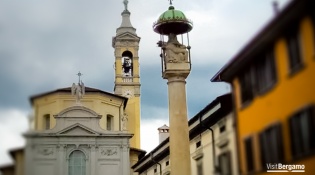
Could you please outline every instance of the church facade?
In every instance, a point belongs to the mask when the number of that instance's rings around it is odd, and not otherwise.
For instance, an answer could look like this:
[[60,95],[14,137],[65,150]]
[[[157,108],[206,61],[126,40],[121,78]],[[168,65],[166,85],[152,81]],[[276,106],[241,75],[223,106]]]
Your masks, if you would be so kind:
[[31,131],[25,134],[27,142],[25,149],[25,171],[26,175],[39,175],[43,174],[50,175],[60,175],[67,174],[71,175],[108,174],[117,174],[126,175],[130,174],[129,166],[129,139],[133,136],[130,133],[103,129],[99,124],[102,116],[87,107],[77,105],[65,109],[53,117],[56,123],[54,128],[43,131]]
[[140,149],[140,91],[139,60],[138,53],[140,38],[136,33],[136,29],[132,27],[130,20],[130,13],[128,10],[128,1],[124,1],[125,8],[122,14],[122,22],[120,27],[116,31],[116,36],[113,37],[112,44],[115,51],[115,81],[114,94],[94,88],[86,87],[80,79],[81,73],[79,73],[79,82],[71,87],[63,88],[49,92],[33,96],[30,99],[33,110],[33,115],[31,121],[31,128],[24,136],[26,140],[26,146],[10,152],[15,161],[13,165],[1,167],[2,175],[40,175],[44,174],[49,175],[101,175],[126,175],[133,174],[133,170],[130,167],[140,159],[146,152]]

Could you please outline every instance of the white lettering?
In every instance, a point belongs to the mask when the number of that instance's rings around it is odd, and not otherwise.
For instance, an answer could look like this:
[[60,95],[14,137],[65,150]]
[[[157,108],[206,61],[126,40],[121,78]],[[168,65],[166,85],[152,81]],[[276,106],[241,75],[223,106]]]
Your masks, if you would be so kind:
[[266,162],[267,172],[305,172],[305,165],[287,165],[280,163],[271,164],[273,163],[267,163]]

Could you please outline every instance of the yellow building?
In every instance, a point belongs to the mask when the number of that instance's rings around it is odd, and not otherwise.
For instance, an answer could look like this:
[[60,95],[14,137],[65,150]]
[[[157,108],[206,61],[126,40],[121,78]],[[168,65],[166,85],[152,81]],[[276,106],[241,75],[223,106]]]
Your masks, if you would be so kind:
[[[237,137],[239,156],[239,166],[241,174],[267,174],[266,171],[278,171],[303,170],[308,174],[315,172],[315,95],[315,24],[315,2],[312,0],[293,0],[268,23],[259,34],[254,37],[240,52],[210,80],[214,82],[227,82],[232,85],[236,118]],[[283,165],[302,165],[297,167],[280,166],[279,163]]]
[[[54,128],[56,124],[56,120],[53,116],[63,110],[73,106],[75,103],[75,99],[71,92],[71,87],[67,88],[64,88],[42,94],[36,95],[31,97],[30,100],[34,113],[32,124],[33,125],[31,129],[38,130],[45,130]],[[97,112],[98,114],[102,116],[99,123],[101,128],[105,130],[120,130],[121,128],[119,119],[119,115],[124,109],[127,103],[128,99],[124,97],[93,88],[85,87],[85,93],[84,97],[81,101],[82,105]]]
[[1,169],[2,175],[24,175],[24,148],[17,148],[9,151],[10,155],[14,161],[16,163],[14,164],[10,164],[1,166],[0,171]]

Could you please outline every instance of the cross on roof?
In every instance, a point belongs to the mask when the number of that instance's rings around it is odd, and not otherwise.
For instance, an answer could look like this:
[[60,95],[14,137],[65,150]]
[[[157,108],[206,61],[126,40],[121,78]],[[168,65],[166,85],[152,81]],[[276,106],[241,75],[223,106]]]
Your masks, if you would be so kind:
[[84,74],[80,73],[80,70],[78,74],[77,74],[79,78],[79,84],[80,82],[80,77]]
[[125,10],[128,10],[128,0],[124,0],[123,2],[125,7]]
[[172,5],[172,1],[174,0],[168,0],[170,1],[170,5]]

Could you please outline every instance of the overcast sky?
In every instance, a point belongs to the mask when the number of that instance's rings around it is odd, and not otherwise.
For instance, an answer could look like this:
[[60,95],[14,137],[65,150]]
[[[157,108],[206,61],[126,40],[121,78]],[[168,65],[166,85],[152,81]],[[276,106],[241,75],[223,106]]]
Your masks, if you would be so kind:
[[[22,146],[24,142],[20,134],[28,129],[28,121],[27,116],[32,112],[29,101],[29,96],[69,86],[76,82],[78,70],[82,72],[85,85],[113,93],[114,81],[114,50],[111,45],[112,39],[121,23],[121,13],[124,8],[122,0],[29,0],[25,1],[15,0],[0,0],[0,158],[0,165],[12,162],[7,152],[10,149]],[[192,60],[192,70],[187,80],[187,94],[189,118],[192,117],[218,96],[230,92],[229,85],[222,83],[211,83],[210,78],[250,40],[274,16],[272,5],[273,0],[173,0],[175,8],[183,11],[194,23],[194,27],[190,34],[190,40]],[[167,0],[129,0],[128,8],[131,13],[131,23],[137,30],[137,35],[141,38],[139,51],[141,75],[141,140],[142,149],[149,151],[158,144],[158,133],[156,129],[164,124],[168,124],[167,83],[161,77],[160,59],[159,55],[160,51],[156,44],[160,36],[152,31],[152,25],[159,15],[168,9],[169,4]],[[281,10],[289,0],[278,0]]]

